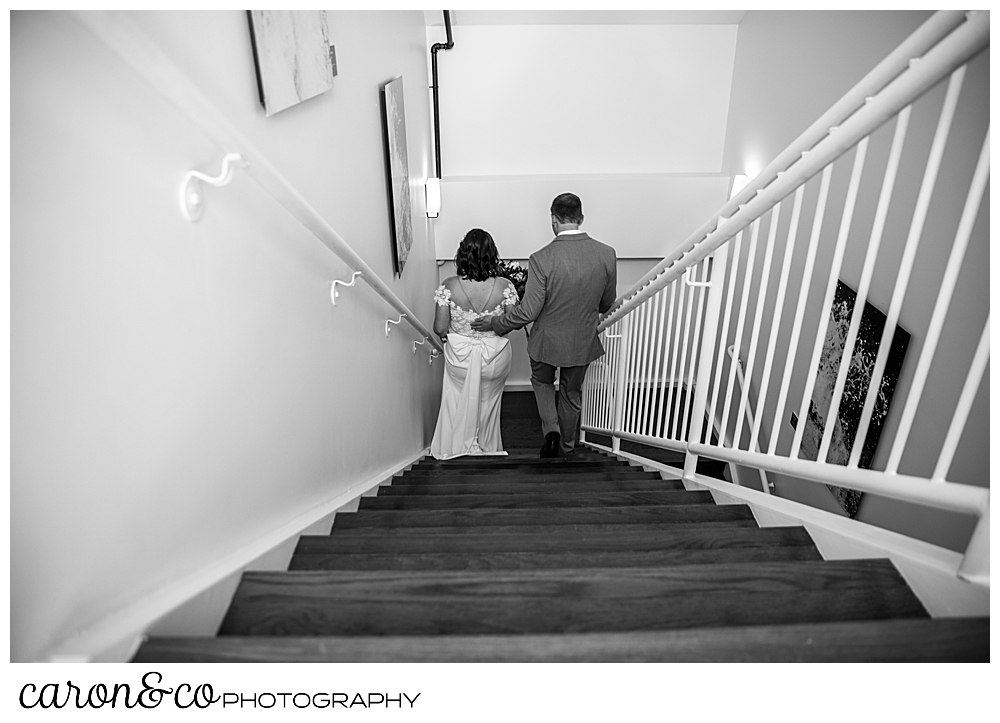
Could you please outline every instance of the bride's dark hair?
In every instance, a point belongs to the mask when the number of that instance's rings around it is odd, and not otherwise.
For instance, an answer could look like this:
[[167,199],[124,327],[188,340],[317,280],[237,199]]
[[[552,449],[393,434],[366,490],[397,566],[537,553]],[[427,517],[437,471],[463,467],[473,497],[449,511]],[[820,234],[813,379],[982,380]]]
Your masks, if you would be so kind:
[[454,260],[457,274],[462,277],[476,281],[484,281],[498,275],[500,261],[498,252],[492,237],[489,233],[482,229],[474,228],[466,234],[459,246]]

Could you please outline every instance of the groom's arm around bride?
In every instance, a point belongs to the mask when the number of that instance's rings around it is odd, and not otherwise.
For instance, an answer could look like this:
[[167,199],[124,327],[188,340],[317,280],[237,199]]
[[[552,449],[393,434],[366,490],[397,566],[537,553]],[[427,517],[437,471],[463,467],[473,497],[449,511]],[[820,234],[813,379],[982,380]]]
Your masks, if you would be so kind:
[[[532,382],[545,436],[542,456],[572,455],[578,432],[583,379],[588,365],[605,353],[596,331],[600,315],[610,309],[616,297],[617,278],[616,255],[613,248],[592,238],[579,228],[583,221],[582,204],[575,194],[562,194],[552,201],[551,218],[554,240],[530,257],[525,294],[520,304],[501,316],[485,317],[473,323],[473,328],[483,331],[491,329],[498,334],[505,334],[534,322],[527,346],[532,368]],[[560,370],[559,402],[556,406],[554,383],[556,368]]]

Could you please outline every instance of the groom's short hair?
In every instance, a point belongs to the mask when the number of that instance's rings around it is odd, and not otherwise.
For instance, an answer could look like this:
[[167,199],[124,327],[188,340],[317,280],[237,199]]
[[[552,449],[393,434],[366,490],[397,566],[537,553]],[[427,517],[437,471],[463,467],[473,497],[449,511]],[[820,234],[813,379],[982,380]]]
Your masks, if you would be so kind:
[[550,210],[551,213],[559,222],[580,224],[583,220],[582,203],[579,197],[571,193],[564,193],[557,196],[553,201]]

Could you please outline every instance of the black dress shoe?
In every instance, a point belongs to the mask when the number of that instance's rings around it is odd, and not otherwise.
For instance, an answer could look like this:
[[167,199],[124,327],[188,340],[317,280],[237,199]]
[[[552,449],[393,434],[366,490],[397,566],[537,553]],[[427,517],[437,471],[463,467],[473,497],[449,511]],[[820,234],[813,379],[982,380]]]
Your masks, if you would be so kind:
[[540,451],[540,458],[554,458],[558,456],[560,447],[560,434],[557,432],[551,432],[546,434],[544,443]]

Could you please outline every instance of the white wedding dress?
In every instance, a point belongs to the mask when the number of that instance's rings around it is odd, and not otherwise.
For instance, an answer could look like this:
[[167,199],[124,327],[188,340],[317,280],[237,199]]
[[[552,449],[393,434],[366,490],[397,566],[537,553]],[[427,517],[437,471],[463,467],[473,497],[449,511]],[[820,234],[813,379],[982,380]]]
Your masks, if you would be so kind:
[[498,336],[493,332],[478,332],[471,329],[471,321],[486,315],[499,315],[518,302],[517,293],[509,286],[504,292],[504,298],[494,309],[480,313],[460,308],[451,298],[451,291],[443,285],[437,289],[434,299],[439,306],[450,306],[450,325],[444,357],[445,365],[440,410],[431,446],[431,456],[441,460],[468,455],[491,455],[504,456],[500,427],[501,398],[511,364],[511,352],[508,339]]

